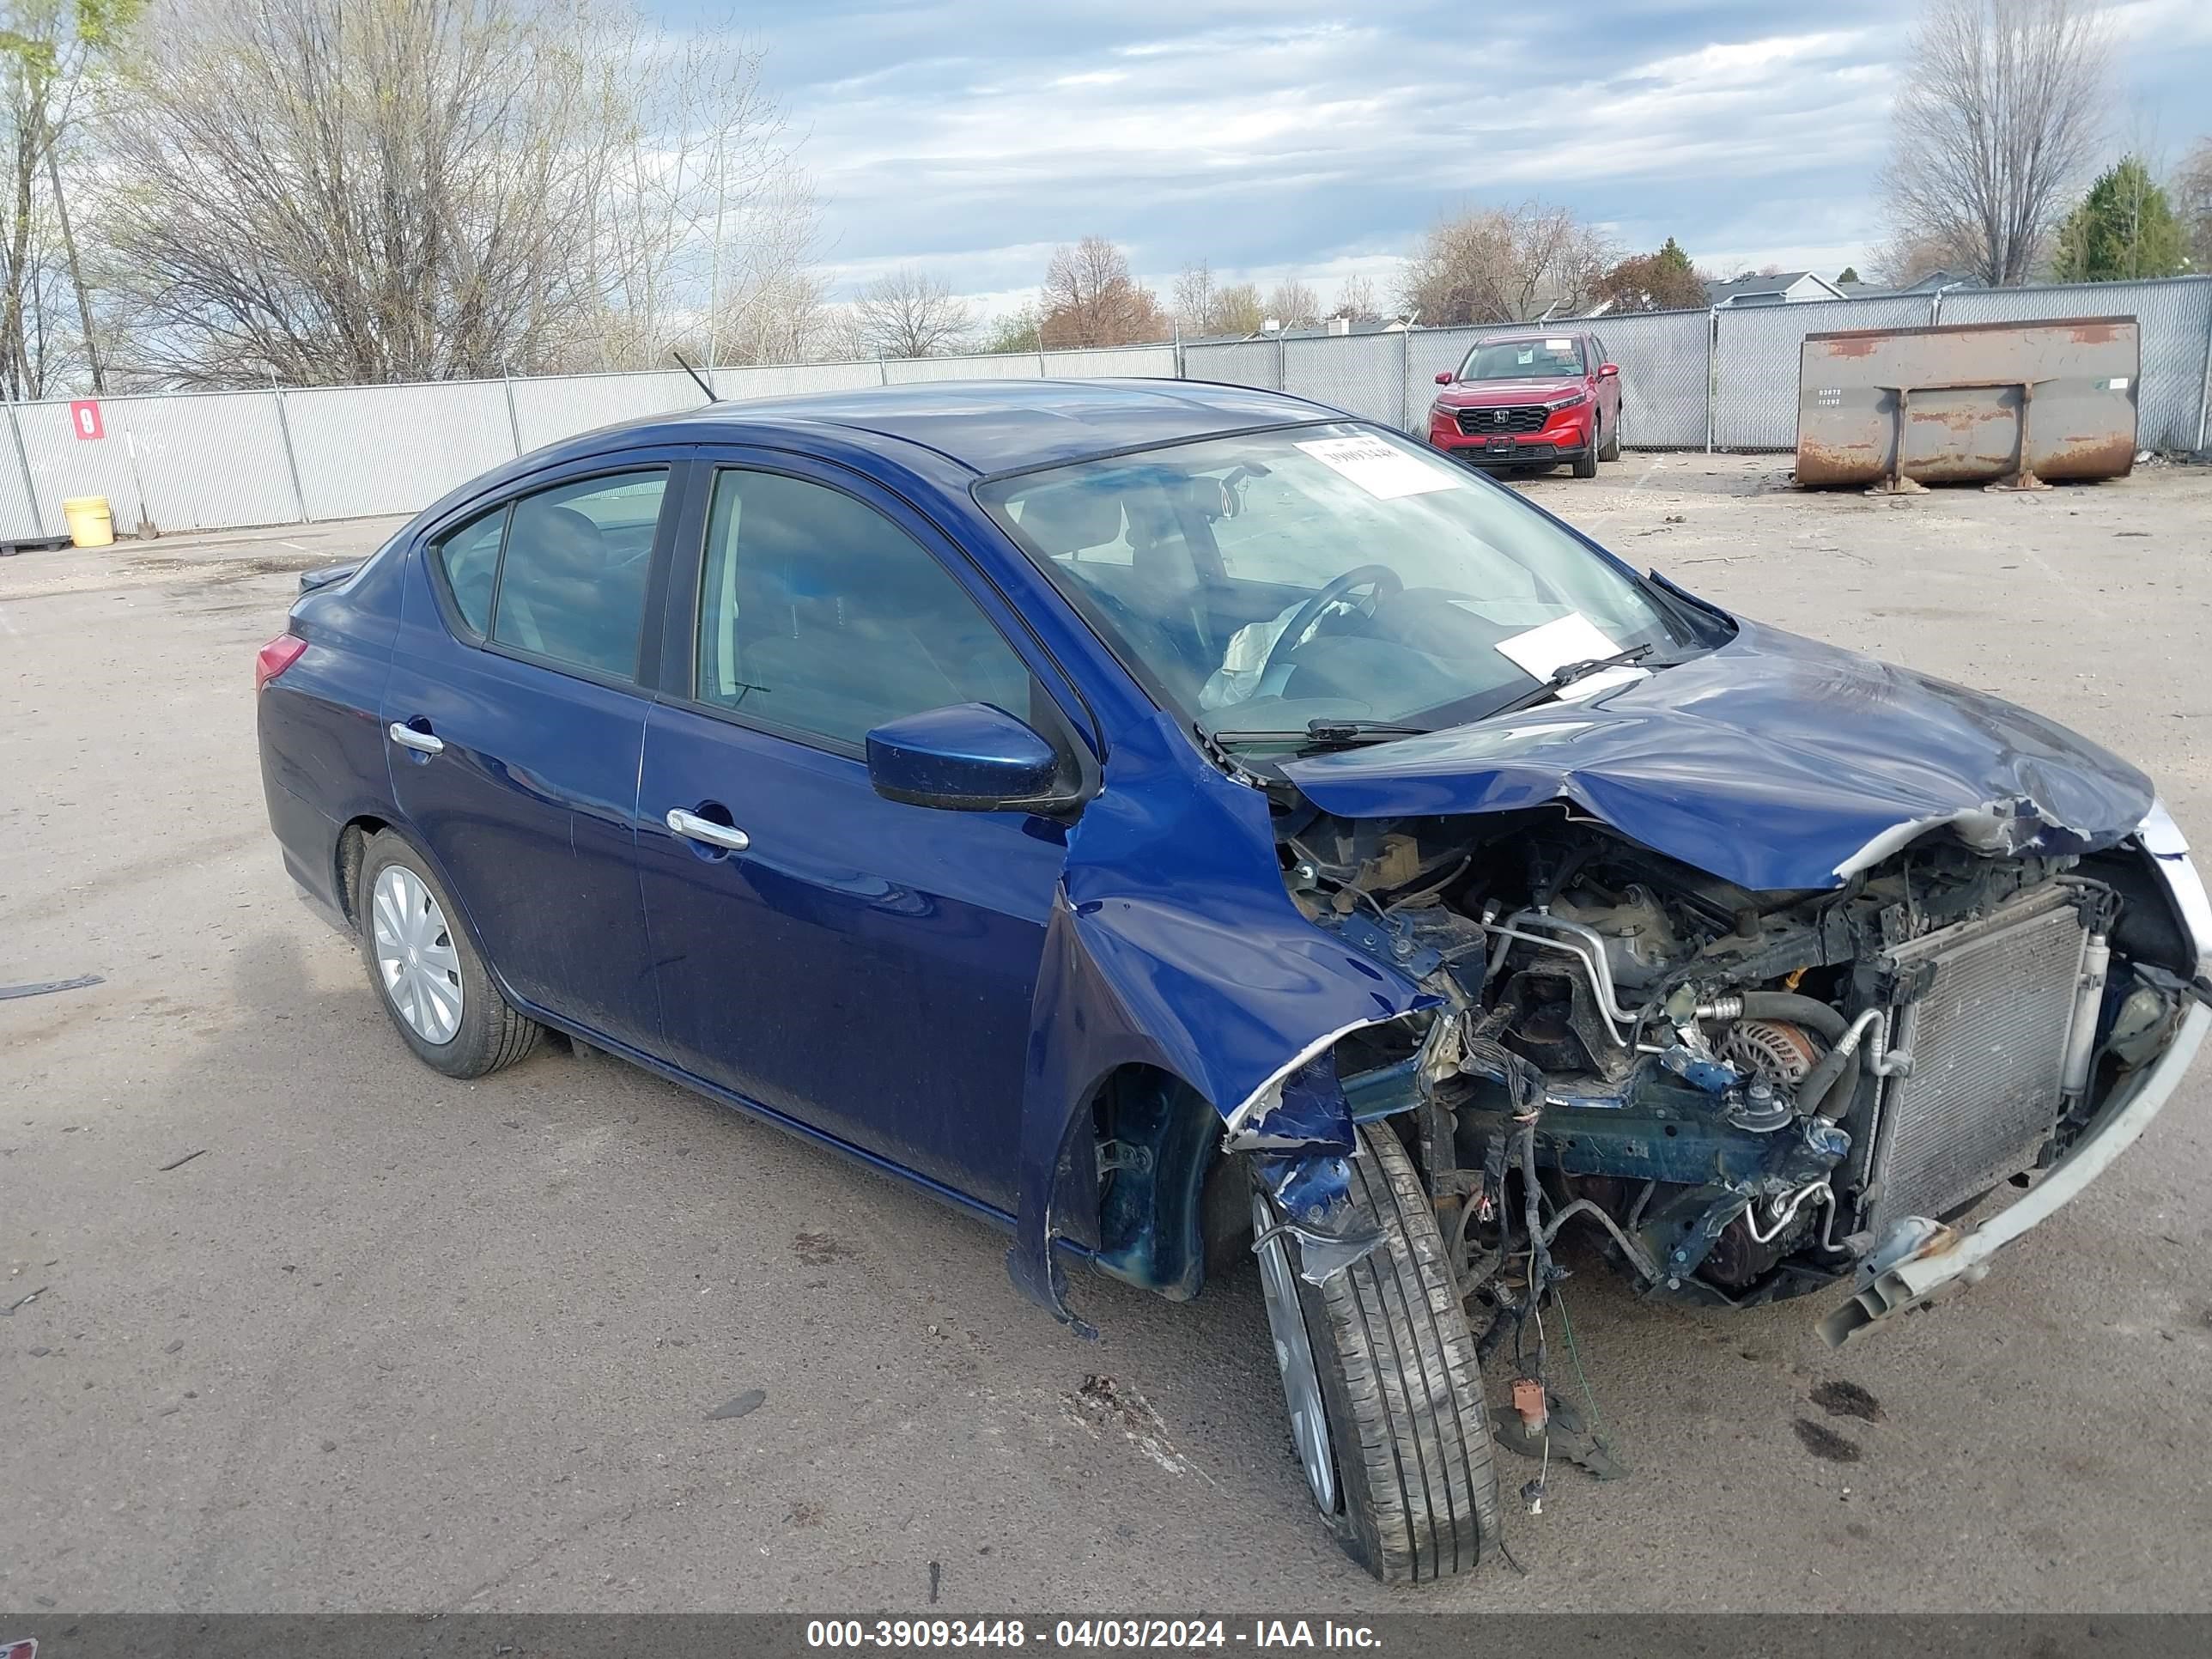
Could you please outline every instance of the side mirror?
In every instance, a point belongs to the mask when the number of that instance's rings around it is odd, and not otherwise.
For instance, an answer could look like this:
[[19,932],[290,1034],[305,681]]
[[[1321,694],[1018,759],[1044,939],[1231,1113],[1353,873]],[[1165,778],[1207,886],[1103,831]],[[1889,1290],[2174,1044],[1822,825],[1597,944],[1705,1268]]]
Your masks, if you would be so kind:
[[1441,386],[1448,386],[1453,383],[1455,377],[1451,371],[1438,372],[1434,377],[1435,383]]
[[1050,743],[1024,722],[989,704],[969,703],[947,706],[888,721],[866,733],[866,746],[870,781],[879,796],[906,804],[953,811],[1051,810],[1069,805],[1073,798],[1063,778],[1060,756]]
[[1618,365],[1612,362],[1605,362],[1598,369],[1599,378],[1618,378],[1620,372]]

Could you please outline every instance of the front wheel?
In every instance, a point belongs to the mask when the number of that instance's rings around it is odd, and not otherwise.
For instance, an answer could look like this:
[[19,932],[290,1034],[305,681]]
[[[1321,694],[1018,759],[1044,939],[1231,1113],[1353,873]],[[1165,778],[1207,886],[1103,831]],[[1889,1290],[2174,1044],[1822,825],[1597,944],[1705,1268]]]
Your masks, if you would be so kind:
[[[1263,1293],[1299,1460],[1316,1504],[1345,1552],[1385,1583],[1423,1582],[1473,1570],[1498,1534],[1498,1486],[1475,1343],[1459,1298],[1433,1209],[1407,1152],[1386,1124],[1360,1127],[1360,1153],[1352,1160],[1352,1200],[1361,1223],[1382,1233],[1382,1243],[1362,1260],[1316,1286],[1299,1276],[1297,1238],[1285,1231],[1264,1238],[1258,1249]],[[1283,1219],[1270,1194],[1254,1189],[1255,1237]]]
[[1621,441],[1620,430],[1623,411],[1618,410],[1612,424],[1605,429],[1604,442],[1600,453],[1600,459],[1609,462],[1618,462],[1621,456]]

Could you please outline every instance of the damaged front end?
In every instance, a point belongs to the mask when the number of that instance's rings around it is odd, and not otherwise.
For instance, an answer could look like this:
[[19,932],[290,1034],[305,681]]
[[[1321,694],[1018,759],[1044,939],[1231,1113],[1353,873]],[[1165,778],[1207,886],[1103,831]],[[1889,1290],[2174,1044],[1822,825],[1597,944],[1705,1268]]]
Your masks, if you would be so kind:
[[[1049,1240],[1079,1242],[1109,1273],[1178,1296],[1196,1292],[1208,1246],[1241,1228],[1246,1177],[1264,1190],[1309,1281],[1339,1273],[1376,1244],[1348,1202],[1359,1125],[1392,1118],[1441,1219],[1462,1291],[1541,1299],[1551,1241],[1578,1221],[1650,1294],[1740,1307],[1855,1281],[1858,1296],[1826,1328],[1834,1341],[1960,1278],[2111,1161],[2168,1094],[2203,1035],[2212,915],[2176,832],[2138,773],[2067,732],[2012,706],[1747,624],[1731,644],[1613,696],[1288,764],[1273,779],[1220,770],[1163,721],[1120,746],[1104,792],[1075,830],[1038,996],[1016,1279],[1064,1314]],[[1154,1107],[1086,1115],[1099,1079],[1135,1065],[1162,1081]],[[1990,1191],[2042,1187],[1966,1245],[1954,1223]]]
[[[1554,810],[1506,820],[1316,821],[1285,836],[1286,877],[1319,927],[1409,970],[1447,1006],[1409,1055],[1389,1054],[1382,1033],[1362,1033],[1334,1051],[1362,1113],[1417,1113],[1423,1169],[1461,1246],[1463,1285],[1580,1217],[1647,1291],[1712,1304],[1745,1305],[1818,1290],[1860,1268],[1903,1297],[1916,1281],[1899,1269],[1982,1195],[2011,1180],[2024,1184],[2090,1143],[2102,1164],[2134,1131],[2112,1120],[2185,1065],[2206,1016],[2192,988],[2201,894],[2184,860],[2151,854],[2142,836],[2094,854],[1986,855],[1941,836],[1911,843],[1829,890],[1752,893]],[[1516,1238],[1503,1176],[1516,1163],[1535,1174],[1550,1219]]]

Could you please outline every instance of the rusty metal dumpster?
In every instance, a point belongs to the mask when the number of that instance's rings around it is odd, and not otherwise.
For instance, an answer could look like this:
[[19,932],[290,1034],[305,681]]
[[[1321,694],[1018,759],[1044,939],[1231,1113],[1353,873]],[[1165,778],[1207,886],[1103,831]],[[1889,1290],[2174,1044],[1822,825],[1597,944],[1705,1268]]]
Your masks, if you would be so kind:
[[2134,317],[2116,317],[1816,333],[1806,337],[1802,348],[1796,479],[1802,486],[1881,485],[1898,490],[1930,483],[1979,482],[2033,489],[2045,481],[2100,479],[2126,475],[2136,454],[2139,333]]

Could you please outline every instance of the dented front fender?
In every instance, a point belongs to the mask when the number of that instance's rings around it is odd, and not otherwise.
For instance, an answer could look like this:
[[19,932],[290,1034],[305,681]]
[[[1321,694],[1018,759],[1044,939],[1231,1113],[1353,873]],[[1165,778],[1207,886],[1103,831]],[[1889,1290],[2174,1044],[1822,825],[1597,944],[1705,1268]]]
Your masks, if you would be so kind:
[[1017,1237],[1008,1263],[1016,1285],[1067,1322],[1063,1279],[1053,1258],[1054,1239],[1095,1237],[1097,1182],[1088,1108],[1103,1080],[1124,1064],[1153,1066],[1182,1080],[1219,1109],[1232,1147],[1263,1151],[1292,1167],[1322,1159],[1306,1176],[1327,1187],[1326,1159],[1340,1159],[1354,1145],[1350,1109],[1330,1067],[1315,1068],[1345,1033],[1415,1013],[1435,1002],[1411,980],[1314,926],[1293,903],[1282,882],[1263,795],[1218,773],[1163,715],[1121,733],[1103,769],[1103,786],[1071,832],[1035,994],[1023,1107]]

